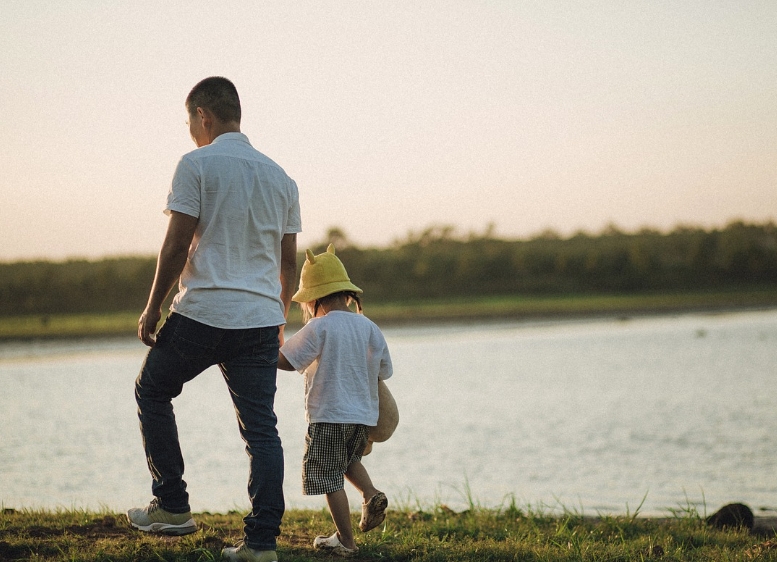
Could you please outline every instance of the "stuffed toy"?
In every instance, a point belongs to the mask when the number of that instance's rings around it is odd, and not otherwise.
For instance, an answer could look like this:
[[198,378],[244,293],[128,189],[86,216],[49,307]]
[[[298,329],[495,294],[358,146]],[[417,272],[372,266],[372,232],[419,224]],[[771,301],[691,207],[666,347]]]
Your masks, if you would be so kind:
[[384,381],[378,380],[379,407],[379,416],[377,425],[369,429],[368,443],[362,455],[368,455],[372,450],[373,443],[378,442],[384,442],[390,438],[394,432],[399,422],[399,417],[398,408],[395,400]]

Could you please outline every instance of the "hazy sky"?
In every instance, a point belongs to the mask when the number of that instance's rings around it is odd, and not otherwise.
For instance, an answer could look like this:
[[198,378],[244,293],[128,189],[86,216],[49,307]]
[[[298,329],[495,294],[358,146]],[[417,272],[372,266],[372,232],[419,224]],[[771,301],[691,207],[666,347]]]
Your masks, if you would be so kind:
[[182,154],[194,148],[185,123],[184,97],[195,83],[208,75],[223,75],[236,82],[243,104],[243,129],[255,147],[277,161],[300,186],[303,220],[301,247],[321,240],[329,227],[338,225],[359,245],[384,245],[432,225],[455,225],[460,233],[481,232],[492,222],[501,237],[527,237],[549,227],[565,235],[583,229],[595,233],[611,222],[628,231],[648,226],[666,230],[679,224],[722,226],[734,218],[760,222],[777,219],[777,3],[773,0],[619,0],[595,2],[506,0],[225,2],[169,1],[3,0],[0,10],[0,98],[4,136],[0,150],[0,261],[157,253],[167,222],[162,210],[174,167]]

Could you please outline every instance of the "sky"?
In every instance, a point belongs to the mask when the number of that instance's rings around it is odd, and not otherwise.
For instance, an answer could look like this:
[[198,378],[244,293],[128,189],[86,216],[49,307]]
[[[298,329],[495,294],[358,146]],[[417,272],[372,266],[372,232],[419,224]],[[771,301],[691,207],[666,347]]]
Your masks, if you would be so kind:
[[192,86],[209,75],[228,76],[237,86],[243,106],[242,130],[256,148],[278,162],[299,185],[303,220],[300,248],[321,242],[330,228],[337,227],[359,246],[385,246],[433,226],[454,226],[461,235],[492,231],[502,238],[528,238],[550,228],[565,237],[582,230],[593,234],[613,224],[628,232],[647,227],[666,231],[680,225],[716,228],[736,219],[760,223],[777,220],[777,2],[740,0],[623,0],[229,1],[3,0],[0,10],[0,105],[3,109],[0,154],[0,261],[84,258],[157,254],[168,222],[162,210],[179,157],[195,148],[188,133],[184,100]]

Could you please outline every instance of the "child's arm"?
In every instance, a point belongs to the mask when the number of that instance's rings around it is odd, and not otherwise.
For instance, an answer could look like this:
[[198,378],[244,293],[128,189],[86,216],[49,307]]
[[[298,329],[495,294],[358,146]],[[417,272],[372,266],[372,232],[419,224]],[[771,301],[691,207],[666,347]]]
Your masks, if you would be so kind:
[[296,370],[289,362],[283,354],[279,352],[278,363],[277,368],[287,371],[294,371]]

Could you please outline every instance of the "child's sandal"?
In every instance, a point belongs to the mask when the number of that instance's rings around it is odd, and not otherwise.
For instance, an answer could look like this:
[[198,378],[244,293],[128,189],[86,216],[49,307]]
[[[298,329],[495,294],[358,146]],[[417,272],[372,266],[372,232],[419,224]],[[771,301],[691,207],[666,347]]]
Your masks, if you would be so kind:
[[386,495],[382,492],[378,492],[362,505],[362,515],[359,527],[362,532],[366,532],[378,526],[384,521],[386,516],[385,511],[387,507],[388,503]]
[[322,536],[317,536],[314,540],[313,544],[315,549],[325,550],[332,553],[343,557],[347,557],[351,556],[357,552],[358,548],[351,549],[344,546],[339,539],[338,533],[336,531],[332,536],[328,537]]

